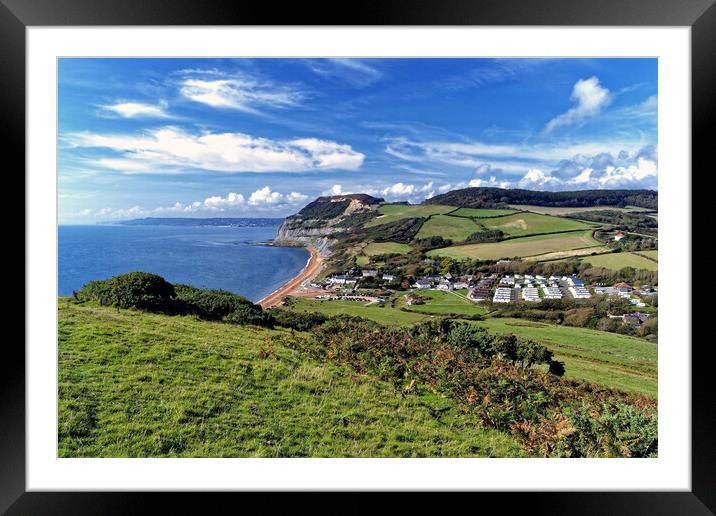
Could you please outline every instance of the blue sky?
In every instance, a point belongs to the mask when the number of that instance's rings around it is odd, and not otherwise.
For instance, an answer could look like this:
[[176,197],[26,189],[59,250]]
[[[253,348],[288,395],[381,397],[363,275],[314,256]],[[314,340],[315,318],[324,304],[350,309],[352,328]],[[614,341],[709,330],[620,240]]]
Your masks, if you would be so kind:
[[564,190],[595,188],[657,188],[657,59],[75,59],[59,61],[59,111],[58,158],[60,223],[83,223],[148,216],[286,216],[321,194],[365,192],[391,200],[417,202],[447,190],[471,186]]

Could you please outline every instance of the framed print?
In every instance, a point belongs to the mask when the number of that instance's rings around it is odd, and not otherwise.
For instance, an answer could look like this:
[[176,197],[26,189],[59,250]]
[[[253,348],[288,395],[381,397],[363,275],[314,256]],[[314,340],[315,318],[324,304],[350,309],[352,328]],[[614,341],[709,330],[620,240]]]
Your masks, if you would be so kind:
[[708,157],[706,128],[713,115],[715,9],[710,1],[650,3],[520,2],[443,3],[408,9],[392,2],[360,8],[348,22],[293,9],[275,12],[231,3],[144,2],[134,10],[115,2],[2,2],[3,115],[8,127],[7,151],[25,171],[25,349],[14,346],[16,370],[3,378],[2,509],[12,513],[135,512],[151,492],[342,491],[473,491],[484,497],[509,497],[526,510],[560,514],[597,513],[710,514],[714,509],[711,389],[703,346],[692,345],[692,174]]

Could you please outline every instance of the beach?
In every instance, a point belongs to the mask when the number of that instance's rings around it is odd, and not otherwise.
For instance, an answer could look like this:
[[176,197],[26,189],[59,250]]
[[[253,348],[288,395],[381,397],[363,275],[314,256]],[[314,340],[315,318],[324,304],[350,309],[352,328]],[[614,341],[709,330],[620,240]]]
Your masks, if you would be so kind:
[[323,265],[323,261],[318,249],[313,246],[308,246],[310,256],[306,265],[302,271],[295,277],[270,294],[259,301],[258,304],[265,309],[273,307],[281,303],[286,296],[297,294],[299,290],[306,290],[303,284],[309,282],[318,275]]

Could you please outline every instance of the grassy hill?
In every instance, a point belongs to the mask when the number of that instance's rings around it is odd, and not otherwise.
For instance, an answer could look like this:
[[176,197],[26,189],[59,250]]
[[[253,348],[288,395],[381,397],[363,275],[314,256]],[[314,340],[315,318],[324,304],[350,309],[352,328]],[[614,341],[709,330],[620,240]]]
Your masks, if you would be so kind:
[[593,238],[590,231],[583,232],[573,232],[521,237],[494,243],[484,243],[452,246],[429,251],[426,256],[433,257],[438,256],[459,259],[469,258],[474,259],[491,259],[496,260],[502,258],[524,257],[583,248],[600,246],[601,244]]
[[[638,338],[603,331],[516,319],[488,317],[484,320],[473,323],[500,334],[513,334],[540,342],[555,352],[557,358],[564,361],[566,366],[566,377],[588,381],[628,392],[634,392],[656,397],[657,391],[657,344]],[[401,310],[405,305],[403,300],[399,298],[395,307],[349,301],[317,301],[301,298],[292,298],[290,309],[307,312],[318,312],[328,315],[342,314],[360,316],[386,325],[399,326],[409,326],[421,321],[450,313],[469,316],[486,314],[485,307],[463,300],[458,293],[425,291],[418,293],[427,299],[425,304],[407,307],[410,311]]]
[[367,223],[365,227],[370,227],[397,221],[406,218],[424,218],[429,216],[443,214],[455,210],[455,208],[450,206],[434,205],[416,205],[394,204],[383,204],[377,211],[381,214]]
[[412,457],[521,456],[525,454],[509,435],[493,430],[479,429],[447,399],[427,391],[405,398],[390,384],[333,363],[321,363],[291,349],[267,342],[269,337],[280,331],[201,321],[189,316],[167,316],[77,304],[59,299],[59,457]]
[[579,221],[557,217],[532,213],[524,213],[524,212],[507,216],[487,219],[481,222],[483,225],[491,229],[498,229],[510,236],[520,236],[549,233],[553,233],[578,230],[583,229],[589,229],[591,225]]
[[444,215],[436,215],[429,218],[422,226],[416,237],[421,239],[435,236],[439,236],[457,242],[463,241],[470,235],[480,230],[481,226],[469,218]]

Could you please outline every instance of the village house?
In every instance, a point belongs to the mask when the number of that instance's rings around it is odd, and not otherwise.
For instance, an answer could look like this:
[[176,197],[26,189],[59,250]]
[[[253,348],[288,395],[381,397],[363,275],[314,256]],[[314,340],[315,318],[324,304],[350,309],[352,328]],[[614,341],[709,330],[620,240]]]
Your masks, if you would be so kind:
[[432,288],[432,281],[430,281],[426,279],[421,279],[414,282],[416,283],[411,286],[419,290],[429,289]]
[[437,289],[440,290],[445,291],[449,291],[453,289],[453,286],[451,282],[447,280],[443,280],[438,283]]
[[626,235],[626,234],[620,231],[618,231],[614,234],[613,239],[614,241],[618,241],[625,237]]
[[372,277],[377,275],[378,273],[378,271],[377,270],[369,269],[365,269],[361,271],[361,273],[363,277]]
[[630,293],[634,290],[633,289],[629,284],[623,282],[619,282],[619,283],[614,284],[612,288],[618,293]]
[[391,274],[383,274],[382,277],[383,280],[387,281],[392,283],[395,279],[395,276]]

